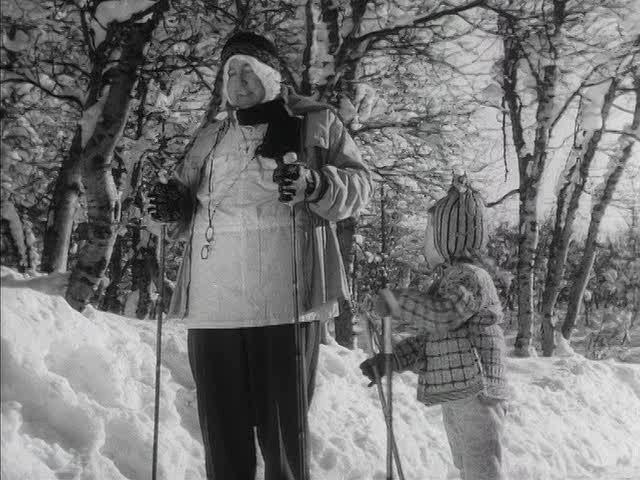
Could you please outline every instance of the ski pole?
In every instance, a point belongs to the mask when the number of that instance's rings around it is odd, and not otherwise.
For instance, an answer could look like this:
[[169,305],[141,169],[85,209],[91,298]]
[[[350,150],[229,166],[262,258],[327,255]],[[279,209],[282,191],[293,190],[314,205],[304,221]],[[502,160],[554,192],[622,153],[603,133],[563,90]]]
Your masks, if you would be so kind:
[[[298,422],[299,426],[298,437],[298,445],[299,465],[298,480],[306,480],[308,467],[307,454],[307,411],[308,407],[306,369],[305,367],[306,347],[305,337],[300,320],[298,282],[298,273],[297,242],[296,227],[295,204],[290,204],[291,245],[292,283],[294,318],[294,330],[296,357],[296,390],[298,410]],[[282,165],[286,163],[284,158],[276,161]]]
[[391,329],[391,317],[387,316],[383,318],[383,331],[384,343],[383,352],[385,359],[385,367],[387,386],[387,414],[389,418],[387,425],[388,434],[387,437],[387,480],[393,480],[393,462],[391,440],[393,436],[393,420],[392,411],[393,407],[392,386],[392,375],[393,369],[392,364]]
[[159,240],[159,254],[160,258],[159,279],[160,286],[159,287],[157,318],[156,353],[155,382],[154,415],[153,457],[152,466],[152,480],[156,480],[157,476],[158,440],[159,436],[159,415],[160,393],[160,384],[162,336],[162,328],[164,301],[164,287],[165,265],[165,250],[164,243],[166,235],[166,224],[161,224],[161,232]]
[[[392,392],[393,358],[393,352],[391,332],[392,330],[392,318],[390,314],[383,318],[383,353],[385,360],[385,369],[387,388],[387,414],[389,419],[387,423],[387,480],[393,480],[393,460],[392,449],[393,427],[393,396]],[[389,290],[385,288],[380,293],[388,303],[395,301],[395,299]]]
[[[387,432],[389,432],[389,423],[390,418],[387,413],[388,409],[388,405],[384,395],[381,376],[375,363],[372,367],[376,385],[386,424],[387,424]],[[399,453],[395,439],[395,436],[391,429],[391,446],[393,451],[393,455],[396,466],[397,473],[400,480],[405,480],[400,459]],[[375,353],[371,331],[373,327],[370,317],[367,314],[367,327],[365,330],[365,334],[369,348],[372,353]]]
[[298,448],[300,457],[300,465],[299,480],[306,480],[307,470],[307,411],[308,407],[307,388],[307,378],[305,365],[306,349],[305,337],[300,320],[297,266],[297,248],[295,206],[291,205],[291,222],[293,285],[294,320],[296,359],[296,372],[299,419]]

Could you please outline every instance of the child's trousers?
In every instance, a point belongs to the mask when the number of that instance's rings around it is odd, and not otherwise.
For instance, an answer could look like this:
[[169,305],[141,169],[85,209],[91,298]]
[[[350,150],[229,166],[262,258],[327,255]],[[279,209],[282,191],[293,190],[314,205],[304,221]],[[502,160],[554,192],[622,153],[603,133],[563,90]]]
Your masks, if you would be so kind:
[[480,400],[477,395],[469,398],[448,402],[442,405],[443,418],[455,466],[461,471],[461,480],[502,480],[506,478],[502,471],[502,440],[505,411],[503,401]]

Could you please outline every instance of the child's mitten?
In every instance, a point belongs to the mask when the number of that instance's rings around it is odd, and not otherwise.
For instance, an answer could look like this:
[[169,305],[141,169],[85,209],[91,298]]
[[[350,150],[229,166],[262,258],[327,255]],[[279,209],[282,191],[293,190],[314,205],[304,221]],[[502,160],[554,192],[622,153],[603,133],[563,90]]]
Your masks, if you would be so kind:
[[369,358],[360,364],[360,368],[364,376],[368,378],[371,382],[375,382],[376,378],[374,371],[376,368],[380,379],[385,375],[385,356],[382,354],[377,354]]

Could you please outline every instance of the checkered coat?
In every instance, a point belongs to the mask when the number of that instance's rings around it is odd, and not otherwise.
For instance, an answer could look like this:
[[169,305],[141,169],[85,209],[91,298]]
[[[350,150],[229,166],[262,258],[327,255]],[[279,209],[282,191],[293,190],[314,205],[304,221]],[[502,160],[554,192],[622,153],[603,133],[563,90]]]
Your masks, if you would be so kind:
[[503,399],[507,397],[504,362],[505,346],[503,334],[500,324],[502,320],[502,308],[492,279],[484,269],[469,263],[457,263],[447,268],[443,273],[441,279],[434,284],[427,293],[410,290],[400,292],[398,296],[400,311],[393,314],[401,316],[404,321],[413,322],[423,333],[405,339],[394,346],[397,371],[412,370],[419,374],[419,379],[417,396],[419,401],[431,405],[468,397],[480,393],[489,398]]

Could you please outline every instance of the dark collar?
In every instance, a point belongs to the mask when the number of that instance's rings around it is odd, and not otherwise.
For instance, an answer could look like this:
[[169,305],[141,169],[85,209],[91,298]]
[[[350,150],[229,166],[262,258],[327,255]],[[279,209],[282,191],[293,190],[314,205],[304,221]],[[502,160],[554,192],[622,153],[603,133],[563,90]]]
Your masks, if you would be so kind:
[[247,109],[240,109],[235,112],[239,125],[245,125],[268,124],[267,129],[262,143],[255,152],[260,155],[277,160],[282,159],[286,153],[291,152],[299,153],[301,146],[302,119],[291,114],[285,105],[285,100],[279,97],[274,100],[256,105]]
[[284,104],[284,100],[281,98],[277,98],[269,102],[261,103],[249,108],[236,110],[236,116],[240,125],[245,125],[268,124],[276,122],[289,116]]

